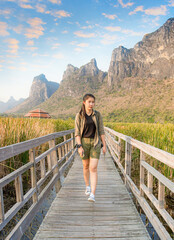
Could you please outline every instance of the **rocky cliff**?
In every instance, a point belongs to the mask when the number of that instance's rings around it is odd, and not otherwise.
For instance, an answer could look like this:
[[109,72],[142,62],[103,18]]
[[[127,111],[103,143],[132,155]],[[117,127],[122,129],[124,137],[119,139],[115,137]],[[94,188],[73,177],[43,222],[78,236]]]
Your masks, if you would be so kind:
[[53,82],[47,80],[44,74],[40,74],[39,76],[34,77],[31,88],[30,89],[29,97],[23,102],[15,107],[5,112],[8,113],[23,113],[23,114],[27,112],[43,102],[50,98],[55,91],[59,88],[59,83]]
[[170,78],[174,78],[174,18],[169,18],[164,25],[154,32],[145,35],[142,40],[135,45],[134,48],[128,49],[121,46],[113,50],[110,65],[108,72],[108,86],[116,85],[123,79],[127,77],[153,78],[159,79]]

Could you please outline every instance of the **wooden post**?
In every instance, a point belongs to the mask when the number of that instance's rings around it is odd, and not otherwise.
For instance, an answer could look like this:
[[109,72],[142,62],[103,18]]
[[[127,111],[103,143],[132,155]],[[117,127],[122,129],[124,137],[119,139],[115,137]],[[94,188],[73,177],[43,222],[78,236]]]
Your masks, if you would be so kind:
[[52,169],[52,163],[51,158],[51,154],[48,154],[47,157],[48,171]]
[[140,196],[143,197],[144,195],[144,193],[141,187],[141,184],[144,184],[144,168],[141,164],[142,161],[145,161],[145,155],[143,151],[141,149],[140,152]]
[[165,194],[165,185],[163,185],[159,180],[158,183],[159,181],[158,191],[158,195],[159,207],[160,209],[164,208]]
[[3,190],[4,189],[0,188],[0,222],[2,223],[4,220],[4,205],[3,194]]
[[41,178],[44,178],[45,176],[46,171],[45,168],[45,158],[43,158],[40,162],[41,174]]
[[61,147],[58,147],[58,159],[60,160],[62,157]]
[[[75,148],[74,147],[74,137],[73,137],[74,135],[75,134],[71,133],[71,138],[73,138],[72,140],[71,143],[71,149]],[[72,152],[73,154],[73,151]]]
[[[57,152],[55,148],[51,153],[51,158],[52,166],[58,165],[57,166],[53,171],[53,176],[56,175],[60,174],[59,173],[58,163],[57,158]],[[61,185],[60,180],[59,178],[57,182],[56,180],[55,187],[56,193],[58,193],[60,189]],[[55,143],[55,139],[49,141],[49,146],[50,148],[54,148],[56,146]]]
[[[67,145],[67,143],[64,145],[65,149],[65,156],[68,152]],[[64,137],[64,141],[68,140],[67,139],[67,136],[66,135],[62,136]],[[68,159],[68,157],[66,157],[66,162]]]
[[121,138],[118,139],[119,144],[118,149],[118,160],[120,163],[121,157]]
[[30,149],[29,152],[29,157],[30,163],[31,161],[34,165],[34,166],[30,168],[31,176],[31,187],[36,189],[36,192],[33,194],[32,199],[33,199],[33,203],[34,203],[38,201],[38,190],[37,185],[36,170],[35,155],[35,149],[33,148],[34,149]]
[[126,141],[125,152],[125,172],[130,178],[131,176],[131,144],[127,142]]
[[23,188],[22,181],[22,177],[20,174],[19,176],[15,178],[15,183],[16,197],[16,202],[20,202],[23,201]]
[[153,176],[149,171],[148,174],[148,184],[147,182],[148,188],[148,192],[151,194],[153,191]]

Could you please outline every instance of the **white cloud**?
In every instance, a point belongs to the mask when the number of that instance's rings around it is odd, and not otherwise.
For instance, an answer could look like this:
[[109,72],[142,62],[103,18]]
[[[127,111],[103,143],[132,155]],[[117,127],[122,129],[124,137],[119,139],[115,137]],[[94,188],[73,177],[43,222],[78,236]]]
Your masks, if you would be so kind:
[[9,18],[12,13],[12,10],[10,9],[2,9],[4,10],[0,9],[0,15],[2,15],[6,17],[4,18]]
[[101,42],[103,45],[108,45],[113,44],[117,41],[121,39],[120,38],[118,35],[112,35],[106,34],[104,35],[103,36]]
[[121,27],[117,26],[113,27],[115,26],[108,26],[103,28],[105,28],[105,29],[111,32],[120,31],[121,31]]
[[45,13],[46,11],[46,5],[40,4],[38,4],[34,7],[36,7],[36,11],[41,13]]
[[147,9],[144,11],[146,13],[144,14],[156,16],[161,15],[166,15],[167,13],[167,9],[165,5],[161,5],[160,7],[155,7]]
[[79,47],[88,47],[90,45],[87,43],[80,43],[76,45]]
[[65,30],[61,32],[64,34],[67,34],[68,32],[69,31]]
[[56,53],[58,54],[54,54],[53,57],[57,59],[63,59],[64,57],[65,56],[61,53]]
[[49,0],[51,3],[56,4],[61,4],[61,0]]
[[92,29],[94,27],[90,25],[87,26],[82,26],[81,29]]
[[174,7],[174,0],[170,0],[169,2],[169,6]]
[[23,24],[22,26],[21,24],[13,28],[13,32],[14,31],[19,34],[23,32]]
[[129,2],[126,4],[123,3],[123,0],[118,0],[118,1],[123,8],[129,7],[133,5],[134,3],[133,2]]
[[54,43],[56,44],[53,44],[52,49],[56,49],[62,44],[58,43]]
[[33,9],[33,7],[32,6],[28,4],[21,3],[18,5],[22,8],[29,9]]
[[136,32],[132,30],[126,29],[121,31],[122,33],[129,34],[129,36],[141,36],[145,34],[142,32]]
[[8,30],[7,32],[8,24],[5,22],[0,22],[0,36],[8,36],[9,34]]
[[116,16],[118,15],[112,14],[114,15],[105,14],[107,13],[102,13],[102,15],[109,19],[113,20],[118,17]]
[[34,41],[33,40],[29,40],[27,43],[28,46],[33,46],[34,45]]
[[9,39],[7,39],[4,41],[8,43],[8,46],[10,50],[8,50],[6,51],[12,54],[17,54],[19,47],[18,45],[19,41],[15,39],[11,38]]
[[60,11],[50,11],[52,12],[48,11],[46,13],[53,15],[53,16],[58,18],[69,17],[71,16],[71,14],[63,10],[58,10]]
[[79,37],[86,38],[91,38],[95,37],[95,33],[83,33],[82,31],[81,31],[74,32],[75,35]]
[[85,51],[81,48],[75,48],[74,50],[77,52],[82,52]]
[[135,8],[134,11],[130,12],[129,15],[132,15],[137,13],[138,12],[144,12],[143,7],[144,6],[139,6]]
[[159,6],[161,7],[155,7],[146,9],[145,10],[143,6],[139,6],[136,8],[134,8],[136,9],[128,14],[131,15],[138,13],[136,12],[143,12],[147,15],[151,15],[155,16],[162,15],[166,15],[167,13],[167,7],[164,5]]
[[26,31],[26,33],[24,35],[28,38],[34,38],[38,39],[40,36],[44,34],[43,31],[44,33],[44,29],[42,25],[45,24],[42,20],[43,19],[41,19],[37,17],[30,19],[26,22],[30,24],[31,28],[27,28]]

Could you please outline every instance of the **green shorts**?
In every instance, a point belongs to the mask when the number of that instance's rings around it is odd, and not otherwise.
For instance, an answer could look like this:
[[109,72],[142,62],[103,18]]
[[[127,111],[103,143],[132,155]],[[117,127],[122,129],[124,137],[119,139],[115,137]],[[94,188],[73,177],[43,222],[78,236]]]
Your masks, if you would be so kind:
[[90,157],[93,158],[99,159],[100,157],[101,146],[99,143],[94,149],[94,139],[92,138],[82,138],[81,140],[82,146],[84,150],[84,155],[85,156],[81,157],[84,161],[86,159],[90,159]]

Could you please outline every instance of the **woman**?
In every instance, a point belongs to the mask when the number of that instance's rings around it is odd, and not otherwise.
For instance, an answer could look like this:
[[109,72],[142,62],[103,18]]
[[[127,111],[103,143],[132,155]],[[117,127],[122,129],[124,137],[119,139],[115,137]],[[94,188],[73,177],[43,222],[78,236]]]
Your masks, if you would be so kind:
[[[79,154],[82,159],[83,165],[83,171],[84,179],[86,186],[85,194],[89,196],[88,200],[94,202],[95,202],[95,194],[97,182],[97,167],[100,155],[101,145],[101,140],[103,145],[103,154],[107,153],[106,152],[106,147],[104,131],[103,122],[100,112],[93,110],[95,103],[95,97],[91,94],[85,94],[83,98],[83,103],[80,112],[76,113],[75,124],[75,136]],[[91,189],[89,183],[89,174],[90,177]]]

